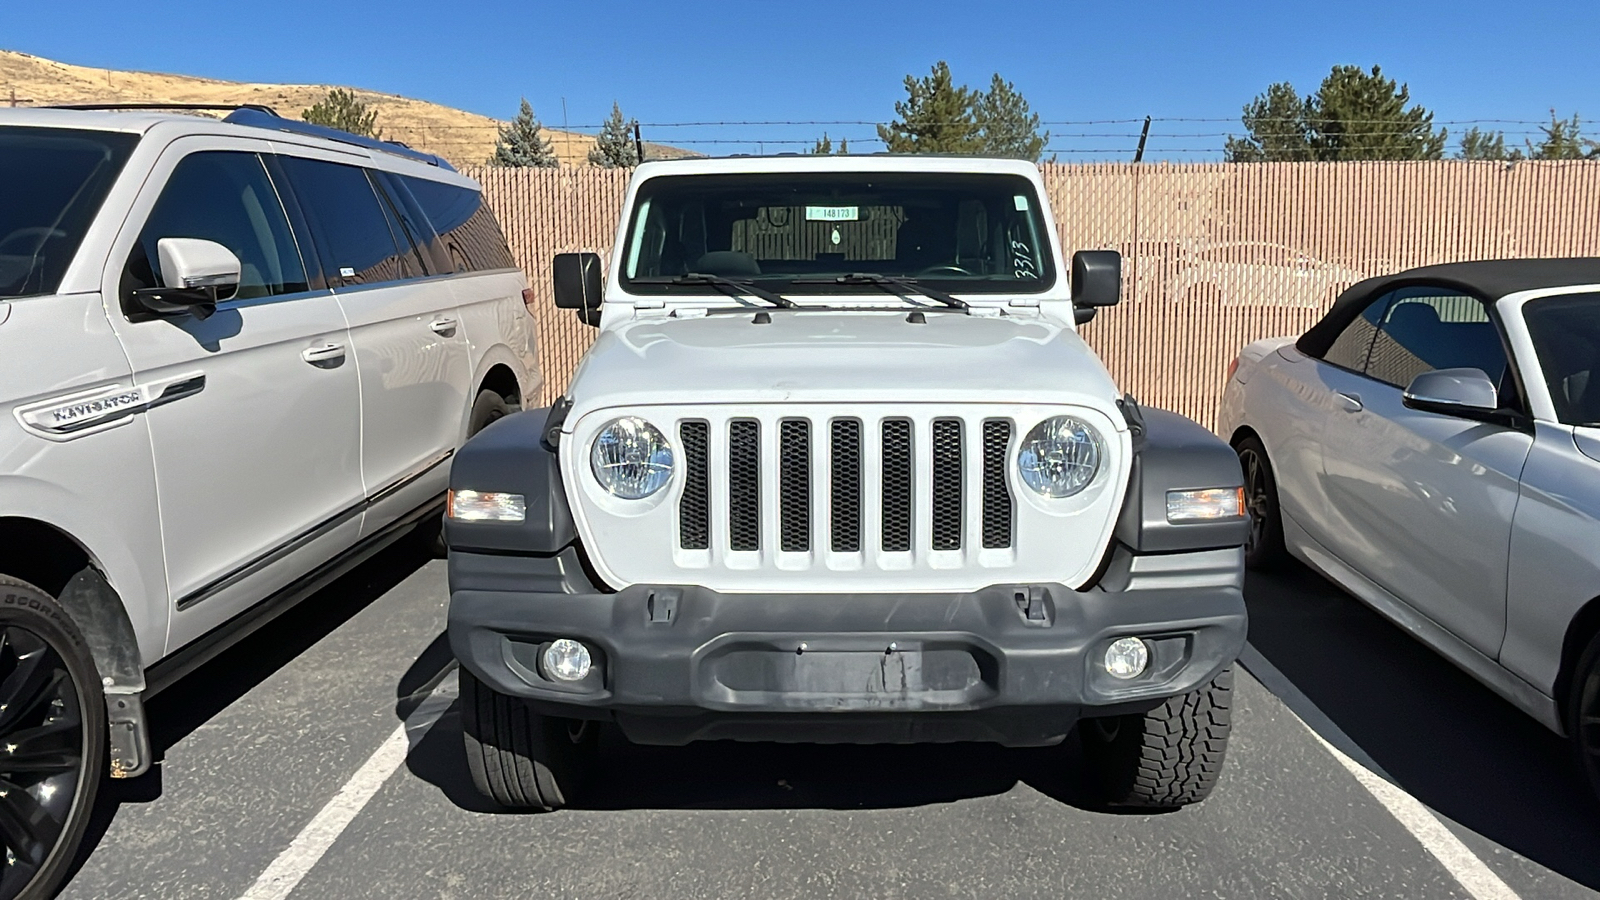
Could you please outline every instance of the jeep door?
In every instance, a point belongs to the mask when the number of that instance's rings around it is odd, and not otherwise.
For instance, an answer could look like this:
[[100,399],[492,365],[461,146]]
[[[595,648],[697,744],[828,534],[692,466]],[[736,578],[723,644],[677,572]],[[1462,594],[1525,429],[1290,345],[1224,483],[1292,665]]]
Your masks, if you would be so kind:
[[[264,141],[198,136],[178,139],[163,151],[114,244],[104,284],[112,321],[139,383],[189,383],[191,393],[147,412],[169,589],[175,607],[167,643],[169,651],[204,633],[347,548],[357,538],[361,508],[359,387],[343,311],[318,280],[314,257],[307,260],[263,155],[271,149]],[[215,240],[241,261],[240,290],[208,317],[151,317],[131,302],[132,289],[159,285],[161,274],[155,242],[168,236]]]
[[297,148],[294,155],[280,154],[280,162],[311,225],[328,280],[349,323],[361,388],[361,466],[366,495],[375,501],[362,531],[368,534],[446,490],[448,467],[444,463],[457,445],[470,400],[467,394],[471,374],[466,341],[450,284],[432,253],[432,229],[388,191],[381,172],[327,158],[310,158]]
[[1502,405],[1519,403],[1500,335],[1481,300],[1449,289],[1421,286],[1398,289],[1373,304],[1383,308],[1362,376],[1347,372],[1342,408],[1327,420],[1322,446],[1330,515],[1329,550],[1357,571],[1490,658],[1497,657],[1505,631],[1506,591],[1512,523],[1519,494],[1519,480],[1533,441],[1527,431],[1405,407],[1402,393],[1415,376],[1432,369],[1467,367],[1482,369],[1501,386]]

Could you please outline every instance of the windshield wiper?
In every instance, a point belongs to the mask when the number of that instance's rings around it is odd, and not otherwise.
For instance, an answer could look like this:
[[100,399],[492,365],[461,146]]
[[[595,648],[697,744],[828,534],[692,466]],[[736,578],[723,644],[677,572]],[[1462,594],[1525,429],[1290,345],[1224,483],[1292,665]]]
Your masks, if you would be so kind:
[[633,278],[632,282],[642,284],[689,285],[704,285],[718,288],[732,296],[749,295],[768,302],[779,308],[792,309],[797,308],[797,304],[785,297],[743,281],[739,281],[718,275],[705,273],[690,273],[680,276],[651,277]]
[[844,285],[868,284],[877,286],[896,294],[916,293],[925,296],[951,308],[963,310],[970,310],[969,304],[947,293],[919,284],[913,279],[906,279],[874,273],[851,273],[831,278],[795,279],[794,284],[825,284],[829,283]]

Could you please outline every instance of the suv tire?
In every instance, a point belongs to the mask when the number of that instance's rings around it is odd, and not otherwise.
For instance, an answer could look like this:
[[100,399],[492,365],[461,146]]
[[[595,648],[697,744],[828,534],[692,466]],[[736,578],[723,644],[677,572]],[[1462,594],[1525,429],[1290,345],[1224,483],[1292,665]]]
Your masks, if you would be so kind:
[[1287,558],[1284,539],[1281,510],[1275,477],[1265,448],[1260,439],[1252,435],[1241,440],[1236,447],[1244,477],[1247,507],[1251,515],[1250,531],[1245,550],[1245,561],[1248,568],[1256,570],[1270,570],[1281,565]]
[[1571,695],[1568,704],[1568,731],[1579,767],[1596,797],[1600,800],[1600,634],[1595,634],[1580,657],[1573,673]]
[[484,428],[514,411],[502,396],[491,390],[485,389],[479,392],[472,406],[466,435],[469,439]]
[[1190,693],[1173,697],[1146,713],[1084,720],[1080,727],[1088,773],[1096,797],[1108,806],[1154,809],[1174,809],[1204,800],[1213,790],[1221,772],[1231,727],[1231,698],[1233,678],[1231,668],[1221,671],[1212,682]]
[[568,807],[587,785],[594,768],[598,722],[543,716],[520,699],[502,695],[462,668],[459,676],[465,750],[472,779],[477,790],[505,808],[554,810]]
[[25,582],[0,574],[0,710],[0,743],[16,746],[0,764],[0,844],[15,861],[0,868],[0,896],[36,900],[52,896],[71,869],[89,822],[107,758],[106,708],[98,673],[85,641],[70,617],[48,593]]

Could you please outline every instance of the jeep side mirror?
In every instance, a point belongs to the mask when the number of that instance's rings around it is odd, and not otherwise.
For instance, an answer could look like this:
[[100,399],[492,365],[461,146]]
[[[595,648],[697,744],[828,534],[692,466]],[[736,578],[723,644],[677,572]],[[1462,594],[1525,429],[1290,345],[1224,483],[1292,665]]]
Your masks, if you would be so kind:
[[1073,255],[1071,269],[1070,286],[1075,322],[1082,325],[1093,318],[1098,308],[1116,305],[1120,299],[1121,277],[1121,254],[1115,251],[1105,250],[1080,250]]
[[589,252],[556,254],[553,261],[552,271],[555,307],[576,310],[580,320],[591,326],[598,326],[603,293],[603,284],[599,254]]
[[233,298],[237,294],[242,267],[238,258],[224,246],[210,240],[168,237],[157,240],[157,253],[162,283],[160,287],[136,289],[132,294],[133,303],[145,311],[159,317],[191,315],[197,319],[205,319],[215,312],[217,303]]
[[1452,368],[1423,372],[1414,378],[1403,394],[1403,405],[1416,410],[1479,420],[1492,416],[1499,408],[1498,388],[1485,372],[1476,368]]

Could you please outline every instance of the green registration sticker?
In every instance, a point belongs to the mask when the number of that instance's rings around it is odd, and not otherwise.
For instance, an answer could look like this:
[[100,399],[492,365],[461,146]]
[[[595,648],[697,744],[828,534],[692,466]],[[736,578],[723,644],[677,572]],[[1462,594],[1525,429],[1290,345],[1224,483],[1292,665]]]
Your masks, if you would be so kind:
[[841,222],[846,221],[857,221],[859,217],[857,206],[806,206],[805,211],[805,217],[807,221]]

